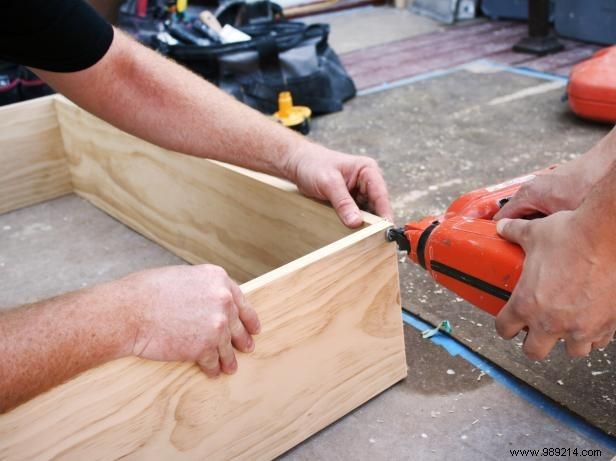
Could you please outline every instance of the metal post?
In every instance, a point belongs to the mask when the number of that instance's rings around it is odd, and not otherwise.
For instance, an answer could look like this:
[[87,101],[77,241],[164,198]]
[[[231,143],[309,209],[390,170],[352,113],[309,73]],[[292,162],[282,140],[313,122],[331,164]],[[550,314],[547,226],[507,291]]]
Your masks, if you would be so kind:
[[564,47],[550,31],[549,14],[550,16],[550,0],[528,0],[528,37],[523,38],[513,47],[514,51],[539,55],[545,55],[561,51]]

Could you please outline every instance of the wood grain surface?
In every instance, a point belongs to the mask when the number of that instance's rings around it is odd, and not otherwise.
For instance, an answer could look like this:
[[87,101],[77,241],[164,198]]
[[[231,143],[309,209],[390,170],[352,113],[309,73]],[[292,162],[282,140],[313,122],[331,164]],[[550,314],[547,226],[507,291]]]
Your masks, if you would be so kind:
[[342,225],[330,207],[302,196],[290,184],[278,179],[219,163],[167,151],[118,130],[67,102],[57,99],[57,107],[75,192],[118,219],[191,263],[208,262],[224,266],[232,277],[244,282],[348,235],[352,232]]
[[120,459],[167,460],[270,459],[295,445],[406,376],[406,367],[401,322],[396,249],[382,237],[389,223],[382,221],[241,286],[261,317],[263,330],[256,340],[256,352],[238,357],[239,369],[236,375],[209,381],[194,365],[152,362],[135,359],[122,359],[89,371],[0,417],[0,460],[44,459],[95,460]]
[[55,95],[17,104],[14,104],[0,108],[0,213],[6,212],[60,196],[72,192],[71,181],[65,159],[63,146],[54,106]]

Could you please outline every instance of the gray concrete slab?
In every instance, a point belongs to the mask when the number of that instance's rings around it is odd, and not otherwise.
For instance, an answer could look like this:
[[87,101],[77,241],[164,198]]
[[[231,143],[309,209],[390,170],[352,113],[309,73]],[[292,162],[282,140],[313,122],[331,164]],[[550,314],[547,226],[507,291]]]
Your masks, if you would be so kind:
[[0,309],[43,299],[87,286],[112,280],[142,269],[175,264],[185,264],[181,259],[143,237],[75,195],[71,194],[61,198],[0,215]]
[[[574,117],[560,100],[564,87],[556,83],[507,72],[488,72],[488,68],[473,66],[474,72],[462,71],[391,90],[360,97],[347,104],[343,112],[316,119],[313,124],[312,138],[341,150],[370,155],[379,160],[389,184],[395,213],[398,223],[442,212],[456,198],[466,192],[570,159],[584,152],[608,131],[607,127],[584,122]],[[448,318],[454,326],[454,335],[467,345],[608,432],[616,435],[616,343],[604,351],[595,351],[589,359],[570,360],[560,347],[543,363],[527,360],[521,350],[521,339],[508,342],[498,339],[493,326],[493,318],[437,286],[422,270],[403,260],[400,266],[403,306],[434,323]]]
[[[443,349],[423,339],[418,331],[405,326],[405,337],[409,375],[407,379],[369,402],[281,457],[280,461],[345,460],[472,460],[489,460],[498,461],[512,458],[510,450],[558,447],[592,451],[591,459],[609,459],[615,454],[591,442],[548,416],[540,410],[514,395],[460,357],[453,357]],[[523,459],[548,459],[552,458],[527,456]]]
[[329,23],[331,28],[330,44],[335,51],[340,54],[368,47],[405,39],[418,35],[439,30],[443,27],[433,20],[416,15],[406,10],[402,10],[391,7],[366,7],[346,11],[323,14],[301,18],[304,23]]

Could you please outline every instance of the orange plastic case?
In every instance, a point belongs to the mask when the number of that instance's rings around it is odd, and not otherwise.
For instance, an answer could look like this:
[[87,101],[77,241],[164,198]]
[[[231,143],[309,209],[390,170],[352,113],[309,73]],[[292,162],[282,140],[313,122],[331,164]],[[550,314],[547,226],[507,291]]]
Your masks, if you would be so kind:
[[521,246],[509,242],[499,236],[496,231],[496,223],[492,218],[508,199],[514,195],[523,184],[533,179],[538,175],[550,172],[554,167],[546,169],[499,184],[467,193],[454,201],[442,216],[429,216],[419,221],[407,223],[403,231],[410,244],[409,258],[429,272],[434,280],[473,304],[496,316],[506,303],[521,275],[525,256]]
[[591,58],[575,66],[571,72],[568,88],[568,100],[572,111],[581,117],[604,122],[616,123],[616,45],[599,51]]

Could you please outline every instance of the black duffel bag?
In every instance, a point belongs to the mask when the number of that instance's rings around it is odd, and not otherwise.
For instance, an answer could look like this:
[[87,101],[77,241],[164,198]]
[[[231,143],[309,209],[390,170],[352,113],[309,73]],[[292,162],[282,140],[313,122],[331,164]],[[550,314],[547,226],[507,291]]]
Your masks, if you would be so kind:
[[301,22],[281,20],[246,25],[240,29],[253,38],[249,41],[203,46],[185,44],[169,45],[153,37],[153,46],[162,53],[182,64],[234,96],[239,100],[269,115],[276,111],[278,95],[281,91],[291,91],[295,105],[309,106],[315,114],[331,113],[341,110],[343,102],[354,96],[356,91],[353,81],[347,74],[338,57],[328,44],[329,26],[325,24],[307,25]]
[[0,106],[6,105],[47,95],[52,94],[53,90],[26,67],[6,61],[0,61]]

